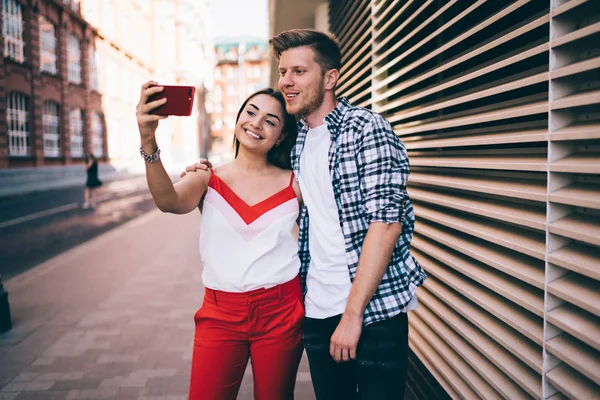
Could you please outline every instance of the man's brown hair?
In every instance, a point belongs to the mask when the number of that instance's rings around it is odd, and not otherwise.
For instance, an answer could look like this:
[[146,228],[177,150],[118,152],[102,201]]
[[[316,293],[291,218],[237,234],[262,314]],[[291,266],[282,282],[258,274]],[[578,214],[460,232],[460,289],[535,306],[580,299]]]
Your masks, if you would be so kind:
[[274,55],[278,60],[283,52],[289,49],[298,47],[307,46],[311,47],[315,53],[315,60],[320,66],[323,72],[333,69],[341,70],[341,53],[338,41],[334,35],[310,29],[292,29],[294,30],[285,31],[273,37],[269,41]]

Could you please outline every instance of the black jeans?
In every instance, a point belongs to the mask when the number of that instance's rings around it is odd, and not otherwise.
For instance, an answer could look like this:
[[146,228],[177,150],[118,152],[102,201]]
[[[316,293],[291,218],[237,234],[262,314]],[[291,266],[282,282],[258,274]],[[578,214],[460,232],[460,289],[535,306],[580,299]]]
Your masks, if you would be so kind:
[[338,325],[341,315],[323,319],[305,318],[303,339],[308,358],[311,376],[317,400],[402,400],[404,396],[408,359],[408,321],[406,313],[401,313],[393,318],[371,324],[364,328],[357,349],[357,359],[346,362],[336,363],[329,353],[330,339]]

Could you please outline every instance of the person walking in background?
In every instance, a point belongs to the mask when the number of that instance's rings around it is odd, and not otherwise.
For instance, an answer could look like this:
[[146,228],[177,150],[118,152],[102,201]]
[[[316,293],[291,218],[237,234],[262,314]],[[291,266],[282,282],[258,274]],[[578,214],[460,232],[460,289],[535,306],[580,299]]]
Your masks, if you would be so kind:
[[85,156],[86,173],[87,177],[84,192],[84,202],[82,208],[86,209],[90,208],[94,210],[96,206],[95,193],[95,189],[102,185],[102,181],[99,180],[98,175],[98,163],[96,158],[91,152]]
[[136,110],[141,142],[140,152],[145,159],[147,181],[156,206],[165,213],[185,214],[200,208],[201,226],[199,244],[203,269],[202,276],[205,292],[203,304],[195,315],[195,331],[189,399],[236,399],[249,357],[251,358],[254,381],[254,398],[258,400],[293,400],[296,375],[303,349],[301,340],[304,311],[299,273],[298,245],[293,234],[301,203],[301,196],[291,168],[290,152],[297,135],[295,119],[285,111],[285,102],[281,93],[270,89],[258,91],[245,100],[238,114],[234,131],[235,159],[214,169],[188,174],[174,185],[162,165],[155,135],[159,120],[166,118],[151,114],[152,109],[165,103],[166,99],[148,102],[148,97],[163,90],[154,81],[142,85],[140,101]]

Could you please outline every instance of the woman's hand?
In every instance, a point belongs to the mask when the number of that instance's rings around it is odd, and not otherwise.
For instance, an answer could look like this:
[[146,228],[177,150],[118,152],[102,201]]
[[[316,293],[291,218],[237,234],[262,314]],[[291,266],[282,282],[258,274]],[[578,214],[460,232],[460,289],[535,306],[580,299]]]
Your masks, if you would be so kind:
[[157,86],[157,82],[153,81],[149,81],[142,85],[141,90],[140,100],[136,108],[136,115],[142,143],[154,142],[155,138],[155,132],[158,126],[158,121],[167,118],[167,116],[163,116],[150,114],[151,111],[157,107],[166,103],[166,98],[147,103],[150,96],[163,90],[163,87]]

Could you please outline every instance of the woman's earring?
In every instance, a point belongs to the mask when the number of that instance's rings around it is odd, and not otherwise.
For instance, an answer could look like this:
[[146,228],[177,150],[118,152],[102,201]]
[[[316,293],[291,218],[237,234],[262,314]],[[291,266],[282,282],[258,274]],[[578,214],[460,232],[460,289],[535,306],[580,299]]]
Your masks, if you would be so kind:
[[275,146],[278,147],[280,146],[281,142],[276,142]]

